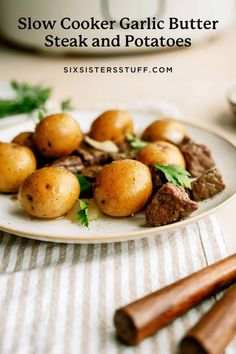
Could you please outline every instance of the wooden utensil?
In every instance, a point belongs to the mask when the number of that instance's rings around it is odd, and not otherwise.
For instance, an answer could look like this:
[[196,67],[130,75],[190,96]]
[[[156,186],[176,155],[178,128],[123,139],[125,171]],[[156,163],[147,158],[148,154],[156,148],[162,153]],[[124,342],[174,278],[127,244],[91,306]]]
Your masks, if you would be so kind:
[[170,285],[128,305],[116,311],[114,318],[114,322],[116,329],[117,336],[124,342],[131,345],[135,345],[147,337],[153,334],[160,329],[166,326],[179,316],[181,315],[205,298],[226,287],[236,280],[236,254],[231,256],[199,271]]
[[225,294],[201,319],[187,334],[181,342],[180,346],[181,354],[222,354],[224,350],[230,341],[236,334],[236,285],[235,283]]

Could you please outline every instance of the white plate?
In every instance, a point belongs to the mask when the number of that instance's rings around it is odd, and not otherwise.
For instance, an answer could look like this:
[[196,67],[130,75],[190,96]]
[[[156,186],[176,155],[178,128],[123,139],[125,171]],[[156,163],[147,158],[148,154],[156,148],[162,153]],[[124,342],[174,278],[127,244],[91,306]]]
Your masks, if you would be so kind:
[[[205,143],[211,150],[217,166],[222,173],[226,184],[226,189],[222,192],[210,200],[199,203],[199,209],[186,219],[182,221],[161,227],[151,228],[145,227],[145,218],[142,213],[138,214],[133,217],[116,219],[101,215],[95,220],[90,222],[89,229],[84,228],[77,222],[64,218],[48,221],[34,219],[25,214],[18,203],[11,199],[10,195],[0,195],[0,229],[18,235],[36,239],[56,242],[91,243],[97,243],[130,240],[179,228],[200,218],[212,212],[231,198],[236,193],[236,180],[233,172],[236,170],[236,147],[221,137],[211,132],[184,122],[184,124],[190,136],[200,143]],[[35,122],[24,115],[5,119],[0,124],[0,141],[10,141],[17,133],[34,129]],[[140,130],[146,126],[157,117],[151,114],[142,114],[133,112],[133,116],[136,130]],[[98,112],[81,112],[74,114],[82,127],[83,131],[87,131],[92,121],[98,114]]]

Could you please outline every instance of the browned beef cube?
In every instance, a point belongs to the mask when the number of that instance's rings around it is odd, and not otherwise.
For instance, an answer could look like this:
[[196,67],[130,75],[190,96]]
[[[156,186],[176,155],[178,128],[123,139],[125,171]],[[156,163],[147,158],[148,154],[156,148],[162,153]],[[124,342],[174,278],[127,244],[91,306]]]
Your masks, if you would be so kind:
[[153,185],[153,189],[154,193],[164,184],[167,183],[167,180],[163,172],[157,169],[153,166],[150,168],[151,172]]
[[101,170],[103,166],[97,165],[93,165],[95,166],[89,166],[84,168],[81,172],[82,175],[87,178],[93,181],[94,180],[95,180],[98,174]]
[[130,158],[132,159],[136,157],[137,153],[138,150],[133,148],[132,147],[129,142],[125,140],[125,141],[122,142],[117,144],[119,151],[118,155],[119,154],[123,154],[124,158]]
[[192,183],[192,196],[193,200],[197,201],[201,201],[210,198],[214,196],[220,192],[225,188],[225,184],[222,178],[221,173],[216,169],[218,168],[212,168],[199,177],[194,181]]
[[85,166],[103,165],[109,163],[113,161],[119,160],[127,158],[126,154],[122,152],[116,152],[114,153],[102,151],[94,148],[85,143],[82,143],[75,151],[74,153],[80,157],[82,161]]
[[215,166],[214,160],[212,158],[210,150],[204,145],[202,144],[198,144],[188,137],[185,137],[185,138],[179,147],[185,157],[187,168],[192,177],[198,177],[204,173],[206,171]]
[[109,154],[107,152],[101,151],[89,146],[85,143],[83,143],[73,152],[80,157],[82,161],[85,166],[100,165],[104,164],[107,161],[108,157]]
[[119,151],[119,152],[128,153],[132,150],[133,150],[133,149],[128,141],[125,140],[117,144]]
[[145,212],[146,216],[147,226],[159,226],[168,224],[173,223],[182,219],[188,216],[198,208],[197,202],[191,200],[185,190],[181,187],[177,187],[173,184],[168,182],[162,186],[153,198],[151,202],[147,207]]
[[126,154],[122,152],[113,152],[115,153],[109,152],[111,153],[108,153],[107,159],[107,163],[111,163],[111,162],[119,160],[126,159],[128,158]]
[[50,165],[55,166],[61,166],[67,168],[70,172],[75,173],[77,173],[81,171],[84,167],[83,163],[80,157],[79,156],[71,155],[72,156],[68,156],[60,158],[51,163]]

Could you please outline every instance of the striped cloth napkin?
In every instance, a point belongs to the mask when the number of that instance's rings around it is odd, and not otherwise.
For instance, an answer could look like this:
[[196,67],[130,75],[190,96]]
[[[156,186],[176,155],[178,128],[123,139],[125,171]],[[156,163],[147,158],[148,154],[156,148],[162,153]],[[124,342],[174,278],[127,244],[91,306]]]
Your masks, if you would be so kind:
[[[115,309],[133,300],[189,274],[226,256],[227,252],[216,217],[212,216],[179,230],[134,241],[119,243],[87,245],[60,244],[41,242],[17,237],[2,232],[0,239],[0,354],[11,354],[110,354],[157,353],[161,354],[176,353],[179,340],[184,334],[212,304],[215,300],[213,298],[205,302],[135,348],[125,346],[116,341],[114,333],[113,316]],[[227,350],[227,354],[232,354],[236,352],[235,342]]]

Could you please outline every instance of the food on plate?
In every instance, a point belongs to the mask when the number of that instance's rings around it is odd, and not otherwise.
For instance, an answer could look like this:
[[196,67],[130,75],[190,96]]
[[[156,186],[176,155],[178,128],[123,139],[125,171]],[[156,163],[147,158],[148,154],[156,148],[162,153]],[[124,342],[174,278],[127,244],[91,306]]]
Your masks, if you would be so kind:
[[88,136],[85,136],[84,139],[87,144],[94,148],[98,150],[104,151],[110,153],[116,153],[119,151],[118,147],[113,141],[109,140],[103,141],[99,141],[95,140]]
[[[79,124],[69,115],[65,113],[56,114],[45,117],[36,127],[35,132],[22,132],[13,139],[14,143],[0,143],[0,192],[7,193],[19,191],[21,205],[30,216],[45,219],[61,217],[69,212],[76,215],[75,220],[85,227],[89,227],[89,209],[92,204],[87,200],[92,198],[98,209],[105,214],[112,217],[128,217],[140,212],[146,213],[146,226],[160,226],[179,221],[187,217],[198,208],[198,202],[212,197],[221,192],[225,187],[221,174],[216,168],[209,149],[205,145],[199,144],[192,140],[181,123],[172,119],[163,119],[152,123],[144,131],[140,139],[134,130],[132,119],[128,112],[116,110],[103,112],[92,124],[88,136],[86,131],[82,133]],[[35,171],[36,167],[36,161],[39,169]],[[75,211],[78,205],[80,210]]]
[[135,149],[139,149],[143,148],[147,146],[149,142],[143,140],[139,138],[138,137],[131,134],[126,134],[126,140],[129,144],[131,148]]
[[34,140],[35,144],[42,155],[47,158],[57,158],[69,155],[74,151],[81,142],[83,137],[79,124],[69,114],[63,113],[46,116],[37,126],[34,135]]
[[74,173],[79,173],[77,172],[85,173],[82,171],[88,171],[88,169],[91,171],[97,171],[99,167],[117,160],[126,158],[126,154],[119,152],[115,153],[102,151],[91,147],[84,142],[73,152],[73,155],[66,156],[55,160],[50,163],[50,165],[55,166],[62,166],[66,168],[70,171]]
[[34,172],[25,179],[20,189],[20,201],[23,208],[26,212],[32,216],[45,219],[56,218],[64,215],[72,208],[79,197],[80,191],[80,185],[75,175],[63,167],[52,166],[40,169]]
[[76,148],[75,153],[77,155],[81,158],[82,161],[84,166],[88,166],[100,164],[104,164],[107,160],[109,155],[109,153],[93,148],[88,145],[84,142],[80,145],[80,146]]
[[127,133],[133,133],[133,122],[131,117],[128,112],[119,110],[109,110],[100,115],[96,120],[92,123],[89,135],[92,138],[98,141],[104,141],[109,140],[115,143],[120,143],[124,141]]
[[80,157],[81,157],[84,166],[103,165],[107,163],[109,163],[116,160],[125,158],[126,156],[125,154],[121,152],[117,152],[115,153],[102,151],[97,149],[93,148],[84,142],[75,150],[75,153]]
[[150,168],[152,176],[153,189],[153,193],[155,193],[164,183],[168,182],[163,172],[157,169],[153,166]]
[[18,191],[20,186],[27,176],[31,174],[36,168],[36,159],[33,153],[29,148],[13,143],[0,143],[0,192],[5,193],[14,193]]
[[198,204],[194,201],[190,199],[188,194],[183,187],[177,187],[172,183],[168,182],[163,185],[154,196],[151,202],[147,207],[145,211],[146,219],[148,226],[159,226],[169,224],[180,220],[188,216],[198,208]]
[[14,143],[18,144],[22,146],[25,146],[29,148],[33,151],[34,151],[35,147],[33,139],[33,132],[23,132],[19,134],[11,141]]
[[102,170],[103,166],[95,165],[94,166],[90,166],[86,167],[83,169],[82,168],[81,174],[85,177],[90,180],[95,180],[99,172]]
[[153,142],[161,140],[164,141],[168,141],[172,143],[177,145],[181,143],[184,138],[185,134],[186,136],[186,131],[181,123],[177,121],[172,119],[167,118],[165,119],[157,120],[150,124],[145,130],[142,135],[142,140]]
[[193,177],[197,177],[201,176],[204,172],[215,166],[215,163],[211,155],[211,153],[209,149],[203,144],[199,144],[197,143],[189,137],[186,136],[182,143],[179,145],[180,149],[183,154],[186,161],[186,163],[187,169],[192,176]]
[[110,216],[119,217],[132,215],[140,211],[146,204],[152,193],[152,182],[150,169],[140,162],[129,159],[114,162],[104,167],[98,175],[95,182],[94,193],[95,202],[101,211]]
[[67,168],[70,172],[75,173],[77,173],[83,170],[84,166],[82,160],[79,156],[75,155],[69,155],[71,156],[67,156],[57,159],[51,163],[51,166],[59,166]]
[[188,171],[187,171],[181,167],[172,165],[165,165],[157,163],[154,166],[155,169],[161,171],[164,175],[166,179],[166,181],[173,183],[175,186],[179,187],[181,186],[188,189],[191,189],[191,185],[190,178],[191,176]]
[[165,141],[159,141],[157,142],[151,143],[147,145],[143,148],[138,151],[137,156],[137,160],[150,167],[157,163],[163,164],[181,166],[179,167],[185,168],[186,164],[185,165],[185,160],[183,155],[177,146]]
[[225,188],[225,184],[222,178],[221,174],[217,168],[213,168],[203,173],[202,175],[192,182],[192,199],[196,201],[201,201],[205,200],[214,196],[220,192]]
[[130,157],[128,158],[135,158],[136,154],[137,151],[132,147],[130,143],[127,139],[127,133],[126,136],[126,140],[125,140],[122,142],[117,144],[120,154],[121,153],[127,154],[125,155]]

